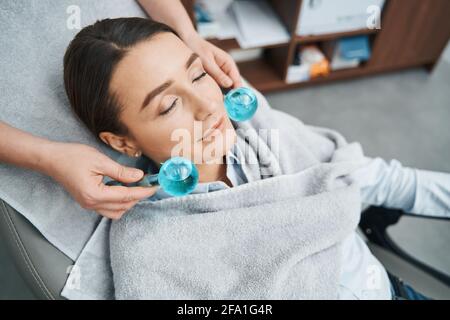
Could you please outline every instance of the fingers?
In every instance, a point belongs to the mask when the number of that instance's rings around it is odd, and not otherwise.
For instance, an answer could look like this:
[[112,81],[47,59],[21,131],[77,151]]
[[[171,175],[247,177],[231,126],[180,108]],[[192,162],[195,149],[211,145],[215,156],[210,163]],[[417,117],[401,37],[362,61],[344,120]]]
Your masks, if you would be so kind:
[[97,210],[96,212],[101,215],[110,219],[114,220],[118,220],[127,212],[124,210],[115,211],[105,210]]
[[130,209],[140,201],[138,200],[134,200],[136,201],[125,202],[127,203],[117,202],[112,202],[102,203],[97,206],[98,207],[93,210],[99,211],[97,210],[114,211],[127,211]]
[[213,59],[206,61],[204,64],[206,70],[214,79],[220,85],[225,88],[226,88],[230,87],[233,83],[233,82],[229,76],[225,73],[222,70],[219,66],[214,59]]
[[150,197],[155,193],[159,186],[155,186],[146,188],[142,187],[132,187],[112,186],[114,187],[104,186],[101,195],[96,199],[99,204],[91,209],[104,216],[114,220],[120,219],[125,213],[133,207],[141,200]]
[[128,183],[135,182],[142,178],[144,174],[142,170],[134,168],[123,166],[107,157],[106,156],[107,160],[102,161],[101,167],[99,171],[100,174],[108,176],[116,180],[124,183]]
[[136,187],[114,186],[110,186],[102,185],[101,195],[100,193],[97,198],[99,202],[106,202],[125,203],[134,201],[138,201],[149,197],[153,195],[157,190],[160,186],[142,187]]
[[228,53],[221,51],[219,53],[215,55],[215,59],[217,64],[224,73],[232,80],[233,84],[233,88],[241,87],[242,85],[241,77],[238,69],[236,64],[232,58]]
[[230,55],[226,52],[203,39],[200,39],[200,45],[198,41],[191,42],[191,49],[199,55],[206,70],[211,77],[221,86],[225,88],[236,87],[242,86],[241,78],[236,64]]
[[136,200],[125,203],[115,203],[111,202],[107,203],[104,202],[100,202],[96,204],[82,205],[83,208],[95,211],[99,214],[103,216],[107,217],[111,219],[120,219],[122,215],[136,205],[140,201]]
[[237,66],[234,72],[233,70],[231,75],[230,73],[230,76],[233,82],[233,88],[238,88],[243,86],[240,74],[237,68]]

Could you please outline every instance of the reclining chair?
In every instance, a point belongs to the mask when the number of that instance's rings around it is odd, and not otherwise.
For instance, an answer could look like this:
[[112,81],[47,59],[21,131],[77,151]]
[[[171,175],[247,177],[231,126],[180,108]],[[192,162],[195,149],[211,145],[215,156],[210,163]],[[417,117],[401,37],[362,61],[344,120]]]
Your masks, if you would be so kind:
[[[46,240],[36,228],[18,212],[0,199],[0,233],[14,263],[20,274],[37,299],[65,299],[59,295],[68,277],[67,270],[74,262],[62,253]],[[387,209],[379,207],[368,207],[363,211],[359,226],[362,233],[366,236],[369,247],[374,254],[391,273],[396,275],[412,285],[418,290],[429,297],[437,299],[450,299],[450,276],[415,258],[404,251],[392,240],[387,231],[388,227],[397,223],[403,215],[403,211]],[[438,218],[431,218],[420,216],[420,218],[433,219]]]
[[[11,65],[26,71],[26,79],[42,79],[46,80],[39,102],[52,104],[52,112],[58,111],[61,116],[66,116],[60,107],[63,102],[59,101],[57,92],[61,92],[60,76],[52,63],[60,63],[63,55],[63,50],[73,36],[74,30],[65,29],[67,16],[65,13],[72,1],[32,1],[37,5],[25,5],[11,0],[6,7],[12,11],[6,11],[1,20],[3,40],[13,37],[22,39],[17,44],[18,48],[2,51],[6,53],[2,57],[4,61],[15,61]],[[0,199],[0,234],[20,274],[38,299],[62,299],[60,294],[68,275],[67,270],[74,262],[50,244],[34,226],[17,211]],[[397,211],[378,213],[386,209],[370,208],[363,212],[360,226],[367,238],[373,252],[392,273],[405,279],[422,292],[434,298],[450,298],[449,277],[407,255],[391,241],[386,231],[388,226],[397,222],[402,213]],[[97,1],[79,0],[72,4],[78,4],[86,14],[83,18],[83,23],[93,22],[97,19],[122,16],[146,16],[134,0],[119,0]],[[37,110],[38,115],[45,114],[38,104],[34,105],[37,98],[31,95],[23,97],[19,104],[29,107],[30,103],[35,109],[18,109],[23,110]],[[25,87],[28,82],[24,82],[23,73],[17,72],[18,76],[14,81],[19,88]],[[40,68],[31,68],[35,65],[46,66],[44,62],[48,63],[49,74],[43,75]],[[11,53],[23,52],[19,50],[28,50],[21,56],[20,63],[16,63],[17,56],[11,57]],[[49,132],[32,130],[32,133],[48,136]],[[36,64],[36,56],[44,56],[43,63]],[[62,133],[58,140],[67,141]],[[41,30],[40,34],[28,30]],[[30,42],[35,48],[29,52],[31,48]],[[29,17],[46,17],[33,19]]]

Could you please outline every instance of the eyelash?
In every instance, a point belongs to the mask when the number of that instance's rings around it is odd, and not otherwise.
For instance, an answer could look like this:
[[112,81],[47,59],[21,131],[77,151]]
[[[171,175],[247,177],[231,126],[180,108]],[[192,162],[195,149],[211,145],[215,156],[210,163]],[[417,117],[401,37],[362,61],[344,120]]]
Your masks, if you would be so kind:
[[175,99],[171,106],[167,109],[164,111],[159,114],[161,115],[165,115],[169,113],[174,107],[176,104],[178,100],[178,99],[179,98]]
[[205,72],[202,73],[202,74],[193,80],[193,82],[200,80],[202,78],[208,74]]
[[[159,114],[161,115],[165,115],[169,113],[175,106],[178,100],[178,99],[179,98],[175,99],[171,106],[167,109],[164,111]],[[208,74],[205,72],[202,73],[202,74],[193,80],[193,82],[200,80],[202,78]]]

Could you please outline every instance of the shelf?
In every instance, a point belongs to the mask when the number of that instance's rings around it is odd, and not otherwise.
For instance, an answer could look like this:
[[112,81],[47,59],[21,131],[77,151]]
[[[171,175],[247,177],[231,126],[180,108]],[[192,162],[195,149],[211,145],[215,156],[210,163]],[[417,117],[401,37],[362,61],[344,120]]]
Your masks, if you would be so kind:
[[276,71],[263,57],[259,59],[253,60],[238,63],[238,67],[242,76],[258,90],[265,92],[280,89],[286,86],[286,83]]
[[298,88],[322,84],[332,82],[337,82],[343,80],[349,80],[357,78],[366,76],[379,74],[413,68],[419,68],[434,63],[431,61],[424,60],[412,63],[408,63],[400,64],[394,67],[390,66],[376,66],[364,65],[356,68],[352,68],[333,71],[327,76],[318,77],[305,82],[301,82],[287,83],[282,81],[283,85],[271,88],[264,88],[263,92],[268,92],[277,90],[286,89]]
[[210,39],[205,39],[207,40],[216,46],[226,51],[232,50],[235,49],[240,49],[240,46],[236,39],[227,39],[221,40],[214,38],[213,39],[209,38]]
[[[283,89],[296,88],[309,86],[319,84],[331,82],[338,80],[343,80],[350,79],[384,71],[382,70],[377,70],[373,68],[366,66],[359,66],[361,67],[331,71],[328,76],[322,76],[311,79],[309,81],[288,83],[283,81]],[[267,92],[272,90],[270,89],[265,91]]]
[[317,77],[305,82],[299,82],[289,83],[285,82],[272,66],[263,58],[239,63],[238,66],[243,77],[248,81],[258,90],[262,92],[267,92],[291,88],[300,87],[324,83],[340,80],[349,79],[370,74],[376,71],[372,68],[365,66],[334,71],[330,72],[328,76]]
[[[221,40],[214,38],[209,38],[205,40],[207,40],[213,44],[226,51],[237,49],[242,49],[236,39],[225,39]],[[260,46],[254,48],[274,48],[281,47],[289,45],[289,42],[284,42],[286,43],[281,43],[270,45]],[[253,48],[245,48],[248,49],[255,49]]]
[[337,80],[341,80],[354,77],[359,75],[363,75],[371,71],[368,67],[360,66],[362,67],[358,67],[338,70],[332,71],[326,76],[322,76],[311,79],[307,82],[314,83],[318,83]]
[[320,35],[304,36],[300,36],[296,35],[294,40],[298,43],[306,43],[323,41],[332,40],[344,37],[348,37],[360,35],[368,35],[377,33],[379,31],[376,29],[359,29],[361,30],[357,30],[348,32],[343,32],[326,34]]
[[[382,14],[383,27],[381,30],[364,28],[349,32],[340,32],[318,35],[300,36],[295,34],[300,14],[302,0],[269,0],[271,5],[286,27],[291,36],[290,40],[286,43],[261,47],[264,53],[262,58],[238,63],[242,75],[254,86],[261,91],[266,92],[307,86],[355,78],[368,75],[414,67],[425,66],[429,68],[435,64],[448,41],[450,28],[450,21],[447,16],[450,9],[450,0],[394,0],[387,0],[383,7]],[[370,60],[367,64],[357,68],[334,71],[327,77],[316,78],[306,82],[286,83],[283,78],[289,63],[291,63],[297,44],[320,43],[324,45],[329,41],[344,37],[356,36],[359,35],[369,35],[372,41],[372,55]],[[215,39],[207,39],[226,51],[241,49],[236,39],[219,40]],[[194,0],[181,0],[188,12],[195,25]]]

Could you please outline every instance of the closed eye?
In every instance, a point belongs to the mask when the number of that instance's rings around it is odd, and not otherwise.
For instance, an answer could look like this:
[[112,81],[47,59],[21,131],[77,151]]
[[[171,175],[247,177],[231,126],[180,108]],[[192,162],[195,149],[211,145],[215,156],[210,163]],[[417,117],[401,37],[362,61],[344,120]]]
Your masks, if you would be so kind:
[[171,106],[167,109],[164,111],[159,114],[161,115],[165,115],[169,113],[175,106],[177,102],[178,98],[176,99],[175,99]]
[[193,82],[194,82],[199,80],[208,74],[205,72],[202,73],[202,74],[194,79]]
[[[175,99],[171,106],[165,110],[160,113],[160,115],[165,115],[169,113],[176,105],[178,99],[179,98]],[[207,75],[207,72],[203,72],[202,74],[197,77],[193,79],[193,82],[195,82],[199,80]]]

